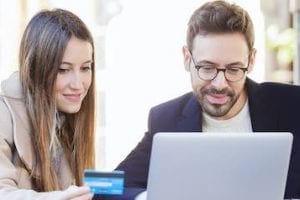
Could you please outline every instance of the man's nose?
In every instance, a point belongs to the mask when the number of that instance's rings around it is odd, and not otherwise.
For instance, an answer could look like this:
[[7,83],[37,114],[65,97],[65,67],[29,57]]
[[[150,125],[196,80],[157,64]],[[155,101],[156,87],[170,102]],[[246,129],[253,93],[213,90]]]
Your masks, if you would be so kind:
[[211,85],[215,86],[213,87],[219,90],[221,90],[227,87],[228,87],[228,83],[225,77],[225,73],[224,71],[220,71],[216,74],[218,75],[211,81]]

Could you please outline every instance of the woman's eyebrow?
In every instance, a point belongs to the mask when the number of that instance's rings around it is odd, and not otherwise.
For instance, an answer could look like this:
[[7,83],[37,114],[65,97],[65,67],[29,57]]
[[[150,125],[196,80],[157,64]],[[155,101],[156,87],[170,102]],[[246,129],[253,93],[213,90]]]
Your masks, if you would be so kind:
[[[67,61],[63,61],[61,64],[69,65],[73,65],[73,63]],[[83,64],[93,63],[93,61],[92,60],[88,60],[82,63]]]

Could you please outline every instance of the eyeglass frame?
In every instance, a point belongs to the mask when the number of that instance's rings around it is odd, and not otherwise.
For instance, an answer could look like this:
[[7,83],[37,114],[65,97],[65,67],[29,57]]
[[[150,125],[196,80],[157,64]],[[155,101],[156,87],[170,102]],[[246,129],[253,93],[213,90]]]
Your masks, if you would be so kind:
[[200,77],[199,73],[199,69],[205,66],[196,65],[195,61],[194,60],[193,55],[189,49],[190,56],[191,54],[191,59],[193,63],[196,70],[197,70],[197,74],[198,78],[204,81],[211,81],[215,79],[218,75],[221,70],[224,74],[224,78],[225,76],[226,81],[231,82],[237,82],[244,78],[245,75],[248,70],[250,62],[248,61],[250,61],[250,57],[251,53],[249,54],[248,59],[247,67],[246,68],[244,67],[234,67],[237,68],[243,71],[243,76],[237,80],[233,81],[228,79],[226,75],[226,70],[229,70],[226,68],[214,68],[217,70],[215,74],[212,79],[207,79],[207,80]]

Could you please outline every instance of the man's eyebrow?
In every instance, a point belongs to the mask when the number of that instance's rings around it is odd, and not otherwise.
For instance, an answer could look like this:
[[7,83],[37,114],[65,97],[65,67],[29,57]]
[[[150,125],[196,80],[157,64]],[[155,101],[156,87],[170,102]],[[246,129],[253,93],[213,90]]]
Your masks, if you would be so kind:
[[[219,66],[219,64],[213,62],[208,60],[200,60],[202,61],[195,63],[198,65],[212,65]],[[245,64],[239,61],[238,61],[236,62],[229,63],[225,65],[226,67],[234,65],[238,65],[242,66]]]
[[217,65],[217,64],[208,60],[202,60],[198,62],[196,62],[196,64],[201,65],[207,64],[208,65]]
[[245,64],[241,62],[237,61],[239,62],[235,62],[227,64],[226,63],[226,67],[231,66],[244,66]]

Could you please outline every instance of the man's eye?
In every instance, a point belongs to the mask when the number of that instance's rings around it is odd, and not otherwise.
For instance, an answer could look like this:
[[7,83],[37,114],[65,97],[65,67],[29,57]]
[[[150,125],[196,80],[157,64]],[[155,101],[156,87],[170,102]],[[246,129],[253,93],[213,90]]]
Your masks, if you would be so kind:
[[214,72],[216,68],[211,66],[201,66],[199,67],[202,71],[207,72]]
[[238,73],[240,70],[240,68],[227,68],[226,71],[230,73]]

